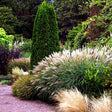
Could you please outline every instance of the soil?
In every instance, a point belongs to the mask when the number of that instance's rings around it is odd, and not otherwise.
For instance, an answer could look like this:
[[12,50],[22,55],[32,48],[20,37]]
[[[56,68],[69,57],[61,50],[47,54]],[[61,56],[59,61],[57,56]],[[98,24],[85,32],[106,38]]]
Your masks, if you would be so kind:
[[0,85],[0,112],[55,112],[54,107],[38,100],[34,101],[25,100],[21,100],[18,98],[13,96],[11,90],[11,86],[4,85],[6,86]]

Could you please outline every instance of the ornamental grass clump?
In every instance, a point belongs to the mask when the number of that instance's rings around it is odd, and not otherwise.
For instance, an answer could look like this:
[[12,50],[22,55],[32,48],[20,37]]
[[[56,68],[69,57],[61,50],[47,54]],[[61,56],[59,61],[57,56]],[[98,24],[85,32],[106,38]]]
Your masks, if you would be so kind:
[[103,96],[98,99],[92,99],[91,103],[92,105],[91,112],[112,112],[112,101],[110,97],[110,96],[103,95]]
[[[47,57],[46,57],[40,62],[38,64],[33,71],[33,73],[38,74],[37,79],[41,80],[37,82],[37,87],[36,85],[37,91],[37,95],[39,99],[46,101],[53,102],[52,97],[55,93],[57,90],[64,89],[68,89],[77,87],[81,92],[90,96],[100,96],[103,92],[105,88],[105,86],[109,84],[110,81],[111,83],[112,77],[111,73],[112,71],[111,67],[109,67],[109,62],[110,62],[112,58],[111,53],[112,49],[111,47],[108,51],[106,47],[104,47],[101,49],[96,48],[94,49],[88,48],[78,49],[71,52],[68,50],[64,50],[61,52],[55,52]],[[107,78],[109,80],[106,82]]]
[[12,91],[13,95],[19,97],[21,99],[30,99],[28,100],[33,99],[36,97],[36,87],[35,89],[36,85],[36,81],[34,76],[32,76],[28,75],[28,76],[21,77],[17,80],[15,82],[12,86]]
[[61,90],[56,93],[53,97],[57,102],[57,108],[58,112],[112,112],[112,101],[109,95],[105,95],[105,94],[103,95],[99,98],[98,99],[94,98],[89,98],[85,95],[84,95],[76,89],[72,89],[68,90]]
[[18,78],[23,76],[24,75],[23,72],[25,72],[21,69],[17,67],[16,67],[12,69],[12,74],[10,75],[14,78],[13,79],[17,80]]
[[86,48],[74,50],[71,53],[70,50],[65,50],[65,49],[61,52],[54,52],[50,55],[49,56],[44,58],[42,61],[38,62],[38,66],[35,66],[35,67],[32,72],[35,73],[37,73],[44,69],[45,71],[46,67],[50,67],[58,65],[67,64],[65,63],[77,61],[78,63],[78,61],[87,60],[95,59],[98,60],[102,59],[102,61],[107,62],[107,61],[111,61],[112,60],[111,51],[112,53],[112,49],[111,47],[108,51],[107,47],[103,47],[102,49],[98,48],[93,49],[91,48]]
[[8,72],[11,73],[12,73],[12,69],[15,67],[17,67],[24,70],[25,71],[31,70],[30,69],[30,58],[17,58],[19,59],[14,59],[10,60],[10,61],[8,65]]
[[57,108],[59,112],[90,112],[88,111],[89,109],[89,99],[85,94],[85,96],[80,93],[77,89],[72,90],[74,89],[70,90],[62,90],[57,93],[54,97],[55,100],[58,101],[58,105]]

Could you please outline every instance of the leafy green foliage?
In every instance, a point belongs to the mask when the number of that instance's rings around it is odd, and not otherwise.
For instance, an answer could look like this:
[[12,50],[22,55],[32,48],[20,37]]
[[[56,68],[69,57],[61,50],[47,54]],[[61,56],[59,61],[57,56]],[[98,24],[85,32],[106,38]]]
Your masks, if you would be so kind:
[[29,58],[31,56],[31,52],[21,52],[21,56],[24,58]]
[[1,84],[11,84],[13,82],[10,80],[3,80],[2,79]]
[[11,35],[6,35],[6,33],[4,29],[2,28],[0,28],[0,45],[6,46],[4,45],[7,44],[8,44],[10,48],[13,46],[11,45],[13,40],[13,36]]
[[27,52],[31,52],[31,41],[32,40],[29,39],[25,40],[21,47],[21,51],[24,52],[22,51]]
[[97,46],[97,47],[106,46],[107,46],[108,49],[112,47],[112,37],[110,36],[106,37],[108,38],[104,37],[97,39],[96,40],[86,44],[86,48],[87,47],[93,48]]
[[112,4],[111,0],[105,0],[107,1],[103,0],[101,0],[95,1],[97,0],[93,0],[90,2],[91,12],[91,17],[88,21],[89,24],[90,22],[88,29],[88,38],[89,42],[92,40],[96,40],[98,38],[106,37],[110,36],[110,34],[112,31],[112,12],[111,14],[112,10]]
[[84,46],[85,41],[86,43],[87,35],[88,32],[87,31],[87,26],[86,22],[82,22],[81,24],[78,24],[78,26],[72,28],[74,29],[70,30],[67,36],[67,42],[66,43],[69,48],[70,45],[70,48],[75,49],[82,48],[82,46]]
[[78,26],[72,28],[74,29],[70,30],[67,36],[67,41],[70,41],[70,47],[73,47],[74,45],[74,39],[76,36],[78,32],[79,34],[80,30],[81,32],[82,26],[81,24],[78,24]]
[[56,0],[58,1],[54,2],[54,6],[56,11],[57,18],[59,29],[59,33],[60,39],[65,41],[66,40],[66,36],[68,33],[68,31],[72,29],[74,25],[75,28],[78,24],[81,24],[81,22],[86,20],[89,15],[89,4],[87,4],[85,3],[89,0]]
[[74,49],[82,48],[82,47],[86,41],[87,39],[87,32],[88,34],[87,29],[87,24],[83,23],[82,24],[82,28],[77,34],[74,39]]
[[[25,38],[31,38],[32,36],[33,26],[34,20],[36,13],[37,10],[39,5],[41,4],[41,0],[1,0],[0,3],[1,6],[5,6],[11,8],[12,8],[14,15],[18,16],[17,17],[19,22],[17,28],[16,26],[16,30],[17,34],[21,34],[22,33]],[[13,22],[15,22],[14,20]]]
[[4,28],[6,30],[7,34],[15,34],[15,28],[17,27],[18,23],[17,17],[14,16],[11,8],[5,7],[0,7],[0,27]]
[[56,20],[56,17],[53,6],[50,6],[44,1],[39,9],[38,9],[34,24],[33,33],[32,41],[31,54],[31,70],[33,69],[33,65],[37,65],[37,62],[41,61],[44,57],[49,55],[50,54],[54,51],[58,51],[59,49],[59,41],[58,32],[58,28]]
[[12,86],[12,91],[13,95],[18,97],[22,99],[34,99],[36,95],[35,81],[33,80],[35,79],[34,76],[25,76],[20,78],[16,81],[15,82]]

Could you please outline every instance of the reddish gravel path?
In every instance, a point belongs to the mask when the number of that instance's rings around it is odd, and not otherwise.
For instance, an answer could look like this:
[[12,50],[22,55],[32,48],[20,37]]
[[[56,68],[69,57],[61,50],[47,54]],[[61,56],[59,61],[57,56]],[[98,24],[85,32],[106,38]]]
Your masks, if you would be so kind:
[[48,105],[49,104],[46,104],[40,101],[32,101],[20,100],[19,98],[15,97],[12,96],[11,90],[11,86],[1,86],[0,84],[0,112],[55,112],[53,107]]

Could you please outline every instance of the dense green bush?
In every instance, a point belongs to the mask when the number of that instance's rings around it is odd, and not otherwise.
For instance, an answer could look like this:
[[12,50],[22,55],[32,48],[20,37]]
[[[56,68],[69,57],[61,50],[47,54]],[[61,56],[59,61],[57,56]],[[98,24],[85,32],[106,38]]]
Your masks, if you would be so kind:
[[11,73],[12,73],[12,69],[16,67],[20,67],[19,68],[24,70],[25,71],[31,70],[30,69],[30,59],[28,58],[20,58],[18,59],[14,59],[9,62],[8,68],[8,72]]
[[74,29],[70,30],[67,36],[67,41],[71,42],[70,43],[70,47],[74,47],[74,39],[76,36],[78,32],[79,34],[80,30],[81,32],[82,26],[81,24],[78,24],[78,26],[72,28]]
[[24,39],[22,34],[14,34],[14,38],[13,43],[15,43],[16,41],[17,44],[23,41],[25,41],[25,37]]
[[24,58],[29,58],[31,56],[31,52],[21,52],[21,56]]
[[22,99],[34,99],[36,95],[35,81],[34,78],[35,80],[34,76],[24,76],[20,78],[16,81],[15,82],[12,86],[12,91],[13,95],[18,97]]
[[82,48],[83,47],[85,42],[86,42],[87,38],[87,24],[83,22],[82,23],[82,28],[77,34],[74,39],[74,49]]
[[59,41],[58,32],[58,28],[56,20],[56,17],[53,6],[50,6],[44,1],[40,7],[39,8],[37,12],[34,24],[33,33],[32,41],[31,54],[31,70],[33,69],[33,65],[37,65],[37,62],[41,61],[44,57],[49,55],[50,54],[54,51],[58,51],[59,49]]
[[2,86],[4,84],[10,84],[11,86],[12,82],[11,80],[2,80],[1,82]]
[[79,23],[77,27],[73,27],[73,29],[69,31],[68,35],[67,36],[67,40],[66,45],[71,48],[74,49],[82,48],[82,46],[84,46],[85,41],[86,43],[87,35],[87,26],[86,22],[82,22],[80,25]]
[[[54,95],[57,90],[62,89],[68,89],[77,87],[82,93],[87,94],[90,96],[99,96],[104,90],[106,86],[107,83],[107,86],[112,79],[112,73],[111,75],[112,70],[109,66],[108,68],[108,58],[106,58],[106,55],[110,53],[112,51],[106,51],[106,48],[102,48],[101,52],[100,50],[96,48],[97,49],[89,49],[77,50],[70,53],[70,51],[64,51],[61,53],[55,53],[50,56],[46,58],[41,62],[39,64],[33,71],[34,73],[38,73],[39,74],[38,78],[39,80],[37,83],[37,95],[41,100],[48,101],[52,101],[51,96]],[[109,82],[106,81],[107,78]]]

